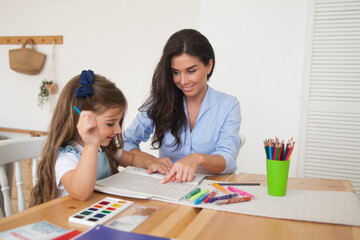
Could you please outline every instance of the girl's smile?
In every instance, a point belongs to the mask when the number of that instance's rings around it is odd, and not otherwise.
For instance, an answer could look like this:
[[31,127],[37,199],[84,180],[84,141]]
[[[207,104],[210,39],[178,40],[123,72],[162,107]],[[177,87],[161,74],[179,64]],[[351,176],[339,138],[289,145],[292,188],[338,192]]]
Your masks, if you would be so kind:
[[96,116],[97,126],[99,127],[100,137],[100,145],[104,147],[109,145],[109,144],[117,134],[121,134],[122,130],[120,126],[120,123],[123,117],[124,111],[123,109],[117,108],[111,108],[100,114]]

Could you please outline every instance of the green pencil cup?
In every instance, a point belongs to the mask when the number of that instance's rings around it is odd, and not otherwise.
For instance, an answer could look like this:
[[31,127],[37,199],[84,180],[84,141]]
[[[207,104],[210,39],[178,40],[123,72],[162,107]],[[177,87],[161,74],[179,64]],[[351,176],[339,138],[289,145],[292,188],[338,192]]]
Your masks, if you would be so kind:
[[268,194],[272,196],[285,196],[286,192],[288,176],[290,161],[281,161],[271,160],[267,159],[267,182]]

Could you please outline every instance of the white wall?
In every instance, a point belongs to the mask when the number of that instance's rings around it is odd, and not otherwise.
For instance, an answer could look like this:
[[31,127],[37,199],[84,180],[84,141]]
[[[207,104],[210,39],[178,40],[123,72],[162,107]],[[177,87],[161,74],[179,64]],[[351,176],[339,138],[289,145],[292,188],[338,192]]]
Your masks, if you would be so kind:
[[[265,154],[262,145],[262,139],[276,136],[286,139],[292,136],[297,139],[299,135],[300,108],[305,42],[306,10],[307,2],[303,0],[240,0],[217,1],[213,0],[188,0],[184,1],[154,0],[105,0],[101,1],[79,0],[75,1],[45,0],[22,1],[18,0],[0,0],[0,36],[53,35],[64,35],[64,45],[56,45],[56,80],[61,90],[70,78],[78,74],[84,69],[90,69],[111,79],[121,88],[130,102],[125,122],[125,128],[129,125],[148,94],[153,71],[166,41],[171,34],[183,28],[196,28],[205,34],[213,45],[217,60],[214,74],[209,84],[216,89],[235,95],[240,101],[243,118],[240,132],[247,136],[247,142],[241,151],[239,161],[239,172],[265,173]],[[40,130],[47,130],[51,115],[48,104],[41,110],[37,105],[37,95],[41,80],[47,76],[49,69],[49,60],[40,75],[34,76],[24,75],[11,71],[8,65],[8,49],[21,47],[17,45],[0,45],[0,126],[4,127]],[[50,57],[52,45],[37,45],[37,50],[45,53]],[[297,154],[295,150],[292,160],[290,175],[296,174]]]
[[[220,4],[215,0],[202,1],[201,9],[200,28],[212,43],[216,53],[216,63],[215,72],[209,85],[238,97],[241,107],[241,111],[243,119],[240,132],[247,137],[247,142],[241,150],[238,160],[238,172],[266,173],[265,153],[262,141],[267,138],[278,138],[286,140],[292,137],[299,139],[299,134],[303,75],[306,31],[307,2],[303,0],[245,0],[241,1],[235,0],[227,0]],[[295,177],[298,161],[296,147],[291,160],[290,175]]]
[[[185,27],[198,28],[199,20],[200,2],[189,0],[179,3],[175,1],[159,0],[149,1],[145,0],[127,1],[112,0],[96,1],[81,0],[73,1],[35,0],[29,1],[15,0],[11,1],[0,0],[0,36],[53,35],[64,35],[64,45],[56,45],[56,79],[61,89],[71,78],[85,69],[91,69],[117,83],[118,87],[123,90],[129,101],[129,108],[126,123],[130,122],[148,93],[152,74],[166,40],[174,32]],[[0,70],[1,74],[0,107],[1,113],[0,126],[40,130],[46,130],[51,116],[48,105],[42,110],[37,105],[37,96],[41,80],[47,76],[49,69],[49,60],[42,71],[38,76],[32,76],[16,73],[9,68],[8,57],[8,49],[22,47],[18,45],[0,45]],[[37,45],[36,49],[50,56],[52,45]],[[182,14],[177,16],[173,12]],[[191,8],[186,7],[191,4]]]

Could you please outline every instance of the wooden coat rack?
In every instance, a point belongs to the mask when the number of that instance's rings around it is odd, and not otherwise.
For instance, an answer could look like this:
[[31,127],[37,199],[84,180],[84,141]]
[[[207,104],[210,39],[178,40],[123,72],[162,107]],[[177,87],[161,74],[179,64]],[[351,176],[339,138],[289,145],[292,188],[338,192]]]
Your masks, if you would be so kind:
[[0,37],[0,44],[22,44],[26,41],[24,40],[31,38],[34,42],[34,44],[53,44],[55,40],[55,44],[63,44],[63,36],[59,35],[60,36],[14,36],[4,37]]

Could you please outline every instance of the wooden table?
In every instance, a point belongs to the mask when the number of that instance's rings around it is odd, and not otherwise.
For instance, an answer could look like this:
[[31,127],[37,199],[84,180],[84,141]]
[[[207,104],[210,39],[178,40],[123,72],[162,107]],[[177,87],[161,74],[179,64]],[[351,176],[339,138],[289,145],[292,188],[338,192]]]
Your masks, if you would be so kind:
[[[272,239],[280,240],[284,239],[288,240],[292,239],[307,240],[314,239],[318,240],[322,239],[326,240],[337,239],[360,239],[360,227],[355,227],[349,226],[308,222],[280,219],[260,217],[234,213],[222,212],[209,209],[203,209],[195,218],[181,233],[178,237],[180,239],[244,239]],[[343,191],[354,192],[350,181],[344,180],[313,179],[293,178],[289,178],[288,183],[288,188],[295,189],[312,190]],[[266,186],[266,175],[261,175],[241,173],[237,175],[223,176],[218,176],[216,180],[235,182],[259,182],[262,186]]]
[[[89,227],[84,225],[68,222],[68,217],[83,209],[84,209],[108,196],[117,197],[112,195],[95,192],[89,200],[85,201],[80,201],[68,196],[63,197],[32,208],[27,209],[22,212],[14,214],[6,218],[0,219],[0,232],[38,221],[46,220],[56,225],[66,229],[77,229],[81,231],[87,230]],[[146,220],[146,224],[141,224],[134,232],[158,236],[162,236],[173,237],[178,236],[181,232],[196,216],[200,211],[200,209],[162,202],[158,201],[137,199],[121,197],[120,198],[132,201],[137,204],[158,208],[158,210],[150,217],[151,221]]]
[[[146,200],[123,198],[145,206],[157,207],[159,209],[153,215],[133,231],[135,232],[164,237],[182,239],[247,239],[327,239],[360,239],[360,227],[297,221],[252,216],[241,214],[217,211],[209,209],[201,209],[151,200]],[[68,222],[68,217],[73,214],[110,195],[101,193],[94,193],[88,201],[79,201],[67,196],[46,203],[26,210],[6,218],[0,219],[0,232],[5,231],[23,225],[45,220],[64,228],[69,229],[75,228],[82,231],[89,227],[78,224]],[[297,189],[346,191],[353,192],[353,188],[348,180],[334,180],[289,178],[288,184],[288,188]],[[233,174],[220,176],[214,176],[210,179],[221,181],[242,182],[259,182],[261,185],[266,186],[266,176],[262,175],[241,173],[237,175]]]

